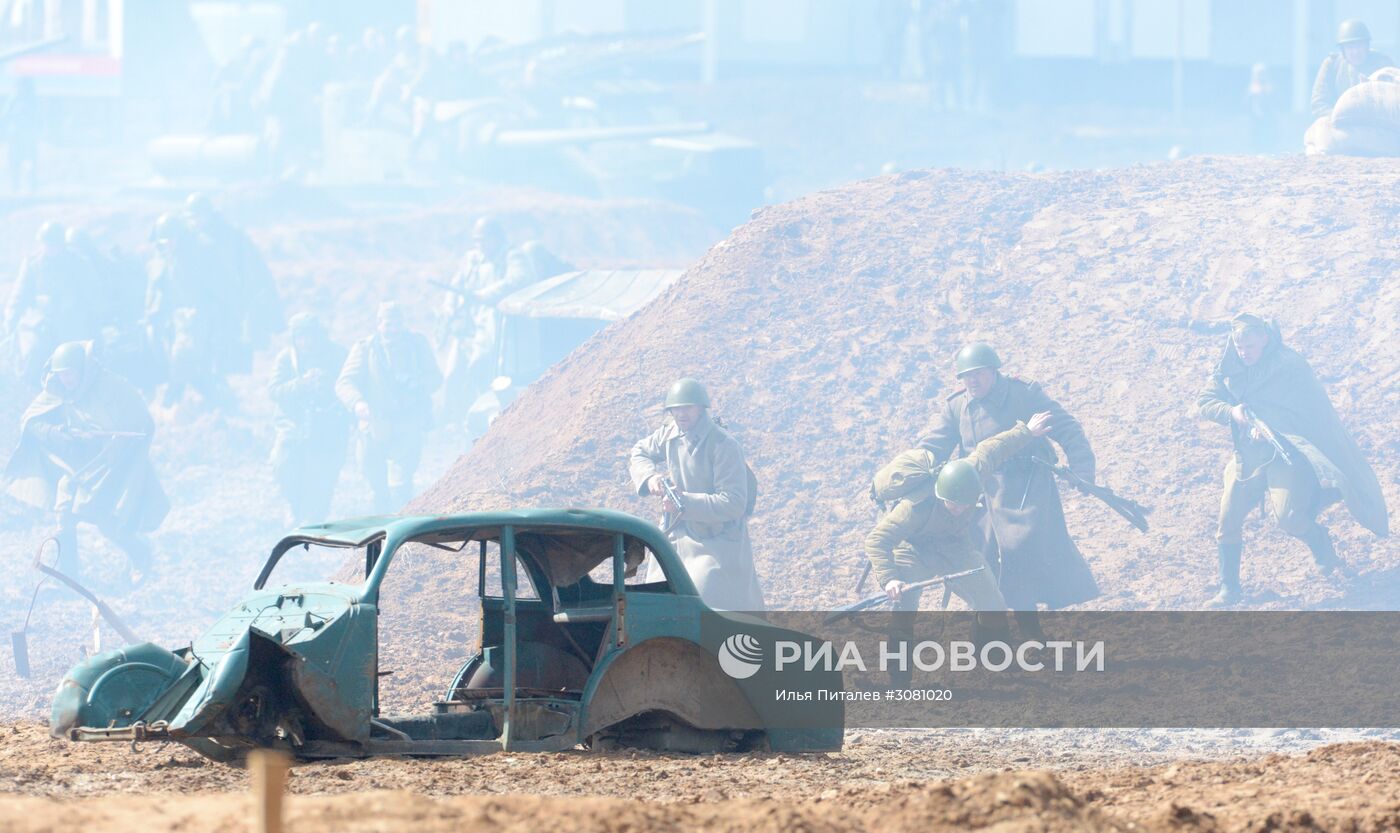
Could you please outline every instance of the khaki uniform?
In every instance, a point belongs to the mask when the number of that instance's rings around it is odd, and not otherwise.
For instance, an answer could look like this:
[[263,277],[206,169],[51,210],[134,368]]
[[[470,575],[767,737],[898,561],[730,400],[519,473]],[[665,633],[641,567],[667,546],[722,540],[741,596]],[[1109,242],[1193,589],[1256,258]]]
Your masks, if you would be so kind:
[[353,415],[358,402],[364,401],[370,409],[370,421],[360,424],[357,440],[357,452],[363,472],[373,491],[376,512],[388,512],[399,508],[412,497],[414,476],[420,461],[423,437],[432,424],[431,395],[441,383],[441,376],[427,339],[419,333],[405,332],[391,342],[377,332],[355,343],[345,362],[335,386],[337,395]]
[[[894,578],[909,583],[982,566],[982,572],[949,581],[949,588],[975,610],[1005,610],[1008,606],[997,584],[996,578],[969,533],[979,514],[974,509],[955,516],[930,490],[916,499],[903,499],[878,522],[865,540],[865,552],[871,563],[877,586],[882,587]],[[1034,439],[1024,423],[1017,423],[1015,427],[982,441],[967,458],[986,484],[999,467]]]
[[345,362],[346,350],[323,337],[302,352],[289,345],[276,356],[269,392],[278,409],[275,440],[271,456],[275,477],[289,505],[295,525],[327,519],[332,499],[346,456],[351,418],[336,395],[335,384]]
[[[764,609],[763,596],[755,570],[747,524],[751,500],[749,472],[740,445],[705,413],[689,434],[682,434],[672,420],[634,445],[630,457],[630,474],[638,495],[650,495],[646,481],[655,474],[667,475],[676,486],[685,509],[669,536],[705,603],[715,609],[756,611]],[[649,559],[647,580],[660,580],[659,564]]]
[[1333,53],[1324,60],[1315,79],[1311,97],[1311,110],[1314,118],[1330,116],[1336,103],[1345,91],[1367,80],[1370,74],[1380,69],[1395,65],[1389,56],[1372,50],[1360,67],[1352,67],[1339,52]]

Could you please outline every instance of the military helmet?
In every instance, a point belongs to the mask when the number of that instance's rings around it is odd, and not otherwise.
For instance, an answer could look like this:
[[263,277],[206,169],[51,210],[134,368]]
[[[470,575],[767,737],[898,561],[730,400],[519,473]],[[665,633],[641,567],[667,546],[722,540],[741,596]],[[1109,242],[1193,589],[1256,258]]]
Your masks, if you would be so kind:
[[1343,22],[1339,28],[1337,38],[1338,45],[1344,45],[1353,43],[1368,42],[1372,39],[1368,28],[1362,21],[1355,19],[1350,19]]
[[86,361],[86,350],[82,342],[70,341],[59,345],[52,354],[49,361],[49,369],[55,373],[68,370],[83,371]]
[[38,241],[44,245],[49,246],[59,246],[63,245],[66,231],[64,225],[56,221],[50,220],[42,224],[38,232],[37,237]]
[[955,360],[956,375],[959,377],[971,371],[986,368],[997,369],[1001,367],[1001,361],[991,346],[984,342],[974,342],[963,347],[958,353]]
[[975,466],[964,458],[947,462],[940,470],[935,484],[934,493],[939,498],[959,505],[971,505],[976,503],[983,494],[983,486]]
[[315,314],[307,312],[299,312],[288,318],[288,326],[293,336],[304,335],[318,335],[324,332],[323,324]]
[[188,214],[197,219],[206,219],[214,213],[214,207],[209,197],[204,192],[193,192],[185,200],[185,209]]
[[710,400],[704,387],[700,382],[692,378],[682,378],[671,385],[666,396],[664,406],[667,410],[673,407],[688,405],[697,405],[707,409],[710,405]]
[[160,215],[155,222],[151,237],[152,242],[157,242],[165,240],[174,240],[185,236],[188,228],[182,217],[173,212],[167,212]]

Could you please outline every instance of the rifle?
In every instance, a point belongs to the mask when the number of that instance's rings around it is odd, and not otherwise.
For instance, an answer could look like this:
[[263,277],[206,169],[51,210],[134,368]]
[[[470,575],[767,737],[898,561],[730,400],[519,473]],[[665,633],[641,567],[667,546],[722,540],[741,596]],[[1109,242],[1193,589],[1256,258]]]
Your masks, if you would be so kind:
[[460,288],[443,281],[430,278],[426,282],[432,286],[454,294],[464,299],[474,301],[476,296]]
[[[873,608],[890,601],[886,593],[882,592],[837,609],[831,613],[823,620],[823,624],[829,624],[851,614]],[[935,577],[906,585],[903,593],[975,574],[986,569],[983,565],[971,569],[959,572]]]
[[1111,488],[1090,483],[1067,468],[1036,457],[1031,457],[1032,462],[1047,468],[1074,488],[1082,493],[1096,497],[1111,509],[1125,519],[1141,532],[1148,532],[1147,514],[1152,510],[1133,500],[1117,495]]
[[684,504],[668,478],[663,477],[661,481],[665,496],[676,506],[677,510],[674,517],[667,517],[662,530],[663,534],[669,534],[681,520],[685,510]]
[[1246,405],[1242,408],[1252,434],[1270,444],[1283,462],[1287,465],[1293,465],[1293,460],[1288,450],[1275,432]]

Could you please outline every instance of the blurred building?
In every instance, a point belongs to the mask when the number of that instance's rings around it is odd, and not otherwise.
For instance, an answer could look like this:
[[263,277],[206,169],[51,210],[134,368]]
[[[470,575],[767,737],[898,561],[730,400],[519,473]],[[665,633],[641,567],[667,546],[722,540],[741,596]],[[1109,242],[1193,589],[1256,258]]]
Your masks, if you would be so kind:
[[[1400,4],[1390,0],[955,0],[940,4],[952,8],[963,36],[964,63],[989,58],[996,62],[997,97],[1004,104],[1031,101],[1117,103],[1158,107],[1239,108],[1240,92],[1253,64],[1264,63],[1275,72],[1280,89],[1300,112],[1316,67],[1333,47],[1332,36],[1340,20],[1355,17],[1368,21],[1378,50],[1393,52],[1400,43]],[[417,4],[420,38],[439,46],[456,41],[478,44],[490,38],[514,45],[569,34],[678,30],[705,31],[707,43],[677,63],[713,79],[789,70],[878,71],[891,7],[901,20],[916,21],[936,0],[547,0],[501,3],[490,0],[423,0]]]

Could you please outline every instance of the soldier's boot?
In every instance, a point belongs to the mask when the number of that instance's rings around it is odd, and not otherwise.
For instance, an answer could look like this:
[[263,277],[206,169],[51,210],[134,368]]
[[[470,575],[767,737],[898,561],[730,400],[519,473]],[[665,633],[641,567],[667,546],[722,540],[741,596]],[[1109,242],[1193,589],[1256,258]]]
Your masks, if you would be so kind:
[[1223,543],[1218,543],[1218,555],[1220,578],[1220,588],[1216,595],[1207,602],[1207,607],[1215,608],[1228,606],[1238,603],[1243,597],[1239,576],[1242,547],[1240,543]]
[[1343,577],[1349,579],[1355,578],[1358,573],[1337,555],[1329,532],[1325,526],[1315,525],[1303,538],[1312,553],[1315,562],[1321,573],[1325,576],[1331,576],[1335,573],[1339,573]]
[[1045,634],[1041,626],[1038,611],[1034,610],[1019,610],[1014,612],[1020,642],[1045,640]]
[[971,640],[979,652],[984,645],[993,642],[1000,642],[1011,645],[1011,635],[1009,618],[1005,612],[999,611],[982,611],[976,613],[971,631]]

